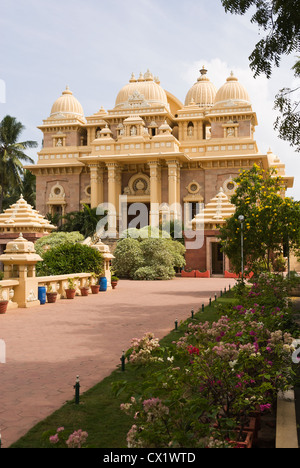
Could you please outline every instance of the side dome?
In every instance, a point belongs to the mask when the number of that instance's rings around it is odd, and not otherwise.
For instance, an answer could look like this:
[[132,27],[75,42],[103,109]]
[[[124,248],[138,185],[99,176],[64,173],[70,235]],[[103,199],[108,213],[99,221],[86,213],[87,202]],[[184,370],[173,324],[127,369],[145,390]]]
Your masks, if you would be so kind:
[[50,117],[54,117],[58,115],[62,115],[67,116],[72,115],[80,118],[84,118],[84,112],[82,107],[78,100],[74,97],[68,86],[67,86],[65,91],[63,91],[62,95],[56,100],[52,107]]
[[215,98],[215,106],[221,106],[228,103],[229,101],[236,105],[251,105],[250,97],[246,89],[239,83],[238,79],[234,75],[232,71],[231,74],[227,79],[226,82],[218,91]]
[[210,80],[207,75],[207,70],[203,67],[200,71],[201,75],[196,82],[188,92],[185,99],[185,107],[192,103],[201,107],[210,107],[214,105],[217,89],[215,86]]
[[154,78],[152,74],[148,70],[143,76],[142,72],[137,80],[133,73],[128,84],[121,89],[117,96],[115,104],[115,108],[125,107],[154,106],[161,105],[169,107],[167,96],[163,88],[160,86],[158,78]]

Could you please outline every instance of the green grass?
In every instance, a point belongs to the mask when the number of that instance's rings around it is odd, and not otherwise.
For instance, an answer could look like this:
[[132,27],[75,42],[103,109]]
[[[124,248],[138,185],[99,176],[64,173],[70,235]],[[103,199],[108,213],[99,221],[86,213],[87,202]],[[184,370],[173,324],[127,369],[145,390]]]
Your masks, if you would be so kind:
[[[137,369],[126,362],[125,372],[118,368],[109,376],[80,396],[80,405],[75,404],[74,400],[68,402],[58,410],[35,426],[23,437],[13,444],[9,448],[49,448],[49,431],[55,432],[57,428],[63,426],[68,436],[75,430],[81,429],[87,431],[89,435],[87,442],[88,448],[126,448],[126,435],[132,424],[131,420],[120,409],[120,404],[126,402],[131,395],[124,393],[116,397],[112,390],[112,384],[123,379],[129,382],[134,382],[137,389],[140,382],[144,381],[146,375],[144,369]],[[231,303],[235,301],[232,291],[213,301],[211,306],[206,306],[204,312],[200,311],[194,314],[194,320],[200,322],[208,321],[212,322],[218,320],[219,316],[217,310],[219,304]],[[161,340],[161,346],[168,346],[183,335],[192,318],[178,325],[178,331],[174,330]]]

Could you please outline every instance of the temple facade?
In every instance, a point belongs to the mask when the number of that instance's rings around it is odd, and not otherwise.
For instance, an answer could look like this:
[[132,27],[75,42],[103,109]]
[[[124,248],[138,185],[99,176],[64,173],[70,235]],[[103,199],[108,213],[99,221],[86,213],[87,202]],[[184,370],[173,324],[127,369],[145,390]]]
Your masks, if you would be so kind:
[[[37,165],[27,167],[37,176],[37,210],[43,214],[63,214],[81,209],[85,203],[94,208],[106,202],[112,208],[113,225],[123,229],[133,224],[136,203],[141,204],[147,208],[147,218],[143,224],[157,224],[166,219],[182,219],[187,231],[192,228],[192,221],[204,207],[205,219],[203,247],[187,254],[190,268],[207,269],[216,274],[222,274],[226,266],[217,242],[216,227],[231,211],[222,211],[222,206],[230,206],[230,197],[235,191],[234,179],[242,169],[250,169],[255,163],[265,169],[274,166],[285,179],[287,188],[293,186],[293,178],[285,176],[285,166],[270,150],[266,155],[260,152],[254,137],[257,120],[248,92],[232,73],[218,90],[208,77],[207,70],[203,67],[195,84],[187,91],[185,102],[181,102],[161,85],[160,80],[149,71],[136,77],[133,73],[129,81],[119,92],[112,110],[101,109],[91,116],[85,116],[82,106],[68,87],[54,103],[49,116],[39,128],[43,133],[43,148],[38,154]],[[215,213],[208,213],[211,206],[215,206]]]

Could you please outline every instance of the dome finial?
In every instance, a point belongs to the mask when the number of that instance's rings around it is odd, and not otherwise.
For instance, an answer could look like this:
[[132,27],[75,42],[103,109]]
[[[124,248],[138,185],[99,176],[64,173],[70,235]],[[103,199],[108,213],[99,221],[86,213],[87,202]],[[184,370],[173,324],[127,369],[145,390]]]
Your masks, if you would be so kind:
[[144,76],[144,79],[147,81],[153,81],[153,76],[149,69],[147,69],[147,71]]
[[207,70],[203,64],[202,70],[201,68],[200,72],[201,76],[199,77],[197,81],[199,82],[200,81],[209,81],[209,79],[207,75]]
[[238,81],[238,80],[234,74],[233,70],[232,72],[231,70],[230,75],[227,79],[227,81]]
[[62,94],[64,95],[68,94],[72,95],[73,94],[70,89],[69,86],[70,85],[67,85],[65,90]]

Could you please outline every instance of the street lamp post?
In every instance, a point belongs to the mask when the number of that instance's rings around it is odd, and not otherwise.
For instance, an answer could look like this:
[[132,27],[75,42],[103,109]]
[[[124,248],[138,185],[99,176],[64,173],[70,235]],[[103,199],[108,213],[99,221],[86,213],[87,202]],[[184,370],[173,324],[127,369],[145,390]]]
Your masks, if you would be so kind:
[[243,230],[244,224],[244,219],[245,219],[243,215],[240,215],[238,218],[241,224],[241,269],[242,279],[242,283],[244,283],[244,244]]

